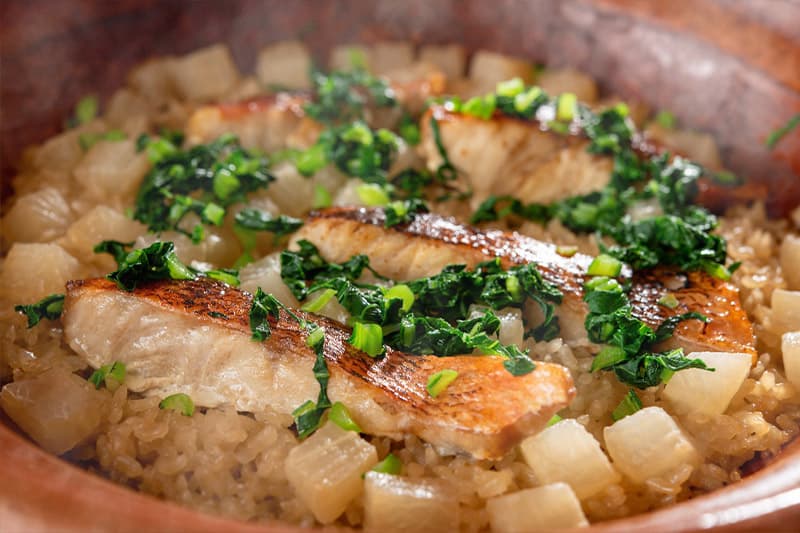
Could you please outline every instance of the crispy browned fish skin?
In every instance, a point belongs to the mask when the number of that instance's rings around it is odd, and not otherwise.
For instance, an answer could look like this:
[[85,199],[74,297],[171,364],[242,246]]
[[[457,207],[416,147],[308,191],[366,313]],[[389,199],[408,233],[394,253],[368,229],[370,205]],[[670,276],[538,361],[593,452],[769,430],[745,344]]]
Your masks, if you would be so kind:
[[[591,258],[580,253],[568,258],[556,253],[556,246],[514,233],[495,231],[482,231],[433,214],[418,214],[410,224],[384,228],[384,218],[382,209],[352,208],[328,208],[311,214],[305,226],[296,234],[295,239],[306,238],[319,247],[324,257],[331,261],[342,261],[357,253],[369,255],[374,268],[385,276],[410,279],[432,275],[448,264],[458,263],[470,265],[498,256],[505,266],[535,262],[544,279],[558,286],[565,295],[561,308],[577,319],[577,326],[561,321],[562,331],[568,339],[583,332],[583,317],[587,313],[583,299],[583,285]],[[740,304],[737,288],[730,283],[714,278],[703,272],[679,273],[665,268],[635,273],[629,295],[635,316],[654,328],[670,317],[691,311],[701,312],[711,320],[706,324],[694,319],[681,322],[664,348],[680,346],[689,351],[705,350],[750,353],[755,361],[756,353],[752,325]],[[656,303],[666,292],[674,294],[680,305],[671,309]],[[631,271],[627,268],[621,275],[631,277]],[[415,248],[414,252],[404,255],[408,248]]]
[[[438,446],[466,451],[478,458],[500,458],[526,436],[539,431],[557,411],[567,406],[576,393],[571,378],[564,366],[547,363],[537,363],[536,369],[527,375],[514,377],[504,369],[501,358],[490,356],[459,356],[446,358],[408,355],[388,348],[385,357],[374,359],[346,343],[350,332],[338,324],[323,317],[297,312],[301,316],[325,328],[325,357],[331,374],[329,390],[332,400],[369,396],[398,424],[389,434],[410,432]],[[74,328],[70,323],[71,315],[79,300],[101,294],[148,302],[152,307],[152,313],[164,312],[188,315],[198,327],[208,325],[220,328],[221,334],[251,335],[248,318],[252,297],[247,293],[204,278],[194,281],[168,281],[147,283],[129,294],[105,278],[68,282],[64,316],[65,333]],[[305,360],[310,375],[315,355],[305,344],[306,335],[297,323],[283,312],[279,321],[269,319],[273,334],[264,343],[252,343],[271,362],[287,357]],[[425,389],[429,376],[446,368],[457,370],[458,377],[438,398],[432,398]],[[368,413],[360,411],[361,402],[349,402],[347,407],[366,433],[387,434],[384,420],[373,423]],[[315,400],[318,386],[306,398]],[[114,354],[125,363],[125,352]]]

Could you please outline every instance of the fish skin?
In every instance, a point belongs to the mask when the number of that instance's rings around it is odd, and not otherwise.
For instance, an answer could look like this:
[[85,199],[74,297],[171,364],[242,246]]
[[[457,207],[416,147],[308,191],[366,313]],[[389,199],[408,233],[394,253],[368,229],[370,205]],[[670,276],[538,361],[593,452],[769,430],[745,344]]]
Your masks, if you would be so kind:
[[[127,293],[105,278],[68,282],[63,316],[65,340],[94,368],[117,360],[127,364],[126,384],[131,390],[161,396],[181,392],[189,394],[198,406],[232,404],[240,411],[255,411],[269,407],[287,415],[306,400],[315,400],[320,389],[311,370],[316,356],[305,343],[305,331],[283,311],[279,320],[270,317],[271,335],[265,342],[252,341],[248,318],[252,299],[248,293],[206,278],[186,281],[159,281],[144,284]],[[348,344],[349,329],[324,317],[296,312],[326,329],[324,354],[331,375],[328,390],[331,401],[342,401],[365,433],[398,438],[409,432],[444,450],[466,452],[479,459],[499,459],[526,437],[541,430],[557,411],[567,406],[576,393],[568,370],[553,363],[537,363],[534,372],[516,377],[504,370],[502,357],[473,355],[442,357],[409,355],[387,348],[386,355],[375,360]],[[428,376],[447,367],[459,372],[458,378],[435,399],[426,392]]]
[[[409,280],[436,274],[447,264],[465,264],[472,268],[479,262],[498,257],[505,268],[535,262],[543,278],[558,287],[565,295],[555,314],[560,315],[561,335],[568,341],[585,339],[586,334],[583,322],[587,311],[583,298],[583,284],[588,277],[585,273],[594,257],[582,254],[565,257],[557,253],[556,246],[513,232],[483,231],[431,213],[420,213],[408,224],[385,228],[383,209],[340,207],[312,212],[305,224],[293,237],[293,242],[304,238],[316,245],[326,260],[338,263],[360,253],[370,257],[372,267],[382,275],[399,280]],[[757,356],[752,324],[741,306],[737,287],[699,271],[684,273],[666,267],[633,273],[626,265],[620,276],[633,282],[629,294],[634,316],[655,329],[669,317],[692,311],[700,312],[710,319],[707,324],[697,320],[685,320],[678,325],[673,336],[661,345],[662,350],[682,346],[687,353],[695,351],[720,351],[752,354],[754,364]],[[658,304],[658,300],[669,291],[680,303],[673,310]]]

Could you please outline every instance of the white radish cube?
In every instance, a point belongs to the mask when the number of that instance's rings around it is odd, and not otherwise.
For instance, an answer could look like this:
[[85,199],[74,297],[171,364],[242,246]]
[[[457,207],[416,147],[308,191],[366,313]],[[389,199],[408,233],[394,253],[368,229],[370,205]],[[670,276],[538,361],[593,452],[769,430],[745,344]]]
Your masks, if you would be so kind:
[[61,236],[66,230],[73,217],[72,210],[63,196],[58,190],[52,187],[46,187],[19,197],[3,219],[2,226],[4,236],[10,242],[47,242]]
[[629,478],[635,482],[642,483],[647,480],[671,474],[685,464],[697,463],[698,455],[694,447],[668,413],[659,407],[648,407],[630,415],[605,428],[604,435],[606,446],[616,468]]
[[242,289],[254,294],[260,286],[265,293],[273,295],[281,302],[288,306],[297,308],[301,305],[283,281],[281,277],[280,252],[275,252],[245,266],[240,272],[240,285]]
[[581,500],[600,492],[609,485],[619,482],[621,477],[611,464],[608,458],[601,448],[599,442],[576,420],[568,419],[561,421],[524,441],[520,447],[526,463],[530,466],[539,482],[548,484],[558,482],[567,483]]
[[172,79],[175,87],[184,98],[194,101],[207,101],[221,96],[233,87],[239,79],[239,72],[227,46],[221,44],[217,44],[193,52],[176,60],[172,69]]
[[562,69],[546,69],[539,75],[536,81],[536,85],[540,86],[546,93],[553,95],[558,95],[565,92],[574,93],[580,102],[589,103],[593,103],[597,101],[599,92],[596,81],[591,76],[571,68],[564,68]]
[[470,66],[469,76],[472,80],[492,85],[504,81],[517,77],[521,78],[526,83],[531,83],[533,80],[533,67],[532,63],[518,58],[484,50],[479,50],[473,57]]
[[14,243],[0,268],[0,294],[16,304],[31,304],[50,294],[64,292],[65,283],[69,280],[83,277],[80,263],[57,244],[23,243]]
[[370,56],[371,63],[373,67],[375,75],[384,75],[394,70],[408,68],[411,64],[414,58],[414,53],[413,46],[410,42],[400,41],[389,41],[385,42],[380,42],[373,45]]
[[340,45],[333,48],[330,54],[329,61],[329,66],[330,70],[336,70],[351,71],[357,68],[363,68],[369,72],[372,72],[372,55],[370,49],[362,45],[351,44],[347,45]]
[[783,275],[790,289],[800,290],[800,268],[797,267],[800,265],[800,236],[788,234],[784,239],[781,244],[779,253],[780,263]]
[[309,73],[312,63],[310,54],[306,46],[298,41],[283,41],[269,45],[260,51],[257,61],[256,70],[259,81],[263,86],[276,85],[286,86],[292,88],[309,88],[310,84]]
[[92,197],[105,201],[112,198],[128,196],[132,197],[150,167],[146,154],[137,152],[134,140],[124,140],[120,141],[98,141],[89,150],[74,171],[75,178]]
[[466,53],[463,46],[455,44],[449,44],[445,45],[426,45],[421,47],[419,57],[419,61],[429,63],[437,67],[444,73],[448,80],[464,77],[466,60]]
[[63,370],[53,368],[31,379],[26,379],[7,384],[0,393],[0,407],[21,429],[46,450],[57,455],[65,453],[94,434],[100,424],[105,411],[106,396],[84,379]]
[[332,523],[344,512],[349,503],[360,495],[364,484],[362,475],[378,462],[376,449],[360,437],[357,432],[344,430],[329,421],[310,437],[289,452],[285,466],[285,472],[289,482],[302,502],[311,510],[317,520],[325,524]]
[[369,471],[365,477],[364,520],[365,530],[378,532],[391,531],[412,531],[426,532],[453,531],[458,529],[459,521],[459,513],[458,502],[453,493],[441,482],[433,480],[414,480],[394,475]]
[[675,373],[664,388],[663,397],[683,412],[697,412],[712,415],[723,414],[748,375],[751,367],[752,358],[750,354],[719,352],[697,352],[686,356],[691,359],[702,359],[712,371],[694,368],[685,369]]
[[786,376],[789,382],[796,387],[800,388],[800,332],[795,332],[785,333],[782,337],[782,351],[783,363]]
[[775,289],[772,294],[771,306],[772,308],[772,318],[775,329],[781,333],[800,330],[800,291],[792,291],[781,289]]
[[487,501],[487,510],[490,516],[491,528],[494,533],[505,533],[528,532],[543,529],[586,527],[588,523],[577,497],[567,484],[559,482],[493,498]]

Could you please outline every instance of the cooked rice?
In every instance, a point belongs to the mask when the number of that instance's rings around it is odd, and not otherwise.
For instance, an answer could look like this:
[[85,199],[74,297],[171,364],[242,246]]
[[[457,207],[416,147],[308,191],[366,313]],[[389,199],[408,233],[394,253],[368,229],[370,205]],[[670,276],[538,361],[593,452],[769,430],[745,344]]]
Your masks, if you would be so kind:
[[[289,417],[269,412],[240,414],[229,408],[199,410],[192,418],[158,408],[158,400],[130,392],[123,385],[113,393],[103,389],[102,426],[96,436],[67,454],[67,458],[133,488],[207,512],[249,520],[280,520],[292,524],[314,525],[313,515],[295,495],[283,472],[287,454],[297,444]],[[740,480],[739,468],[757,454],[773,454],[800,432],[800,393],[785,380],[781,362],[780,335],[771,318],[770,297],[775,288],[786,288],[778,257],[779,245],[789,230],[786,222],[768,220],[762,205],[733,208],[722,220],[720,231],[727,239],[730,258],[743,263],[732,279],[740,287],[743,306],[755,325],[760,358],[724,415],[674,415],[702,453],[702,464],[693,469],[687,464],[667,479],[654,479],[641,486],[623,480],[582,503],[589,521],[623,517],[684,500]],[[25,289],[31,286],[16,266],[12,271],[3,257],[0,314],[0,382],[28,379],[54,367],[88,376],[90,370],[63,341],[59,322],[47,322],[28,330],[23,317],[11,310],[14,304],[33,301],[49,293],[48,286],[65,281],[58,276],[83,277],[103,275],[110,267],[85,250],[102,238],[139,235],[143,243],[153,238],[144,234],[144,228],[124,218],[124,208],[132,203],[131,195],[96,194],[90,197],[72,172],[84,157],[77,146],[78,131],[97,131],[112,123],[132,136],[159,125],[180,126],[192,105],[171,95],[148,101],[133,87],[120,90],[115,99],[137,98],[131,114],[121,105],[113,106],[114,120],[105,125],[102,119],[55,137],[28,154],[15,185],[19,196],[46,190],[50,203],[65,203],[61,220],[41,223],[34,208],[30,213],[13,212],[12,223],[6,217],[3,234],[6,252],[16,240],[54,243],[75,265],[54,264],[53,280],[43,280],[38,289]],[[371,437],[380,458],[391,451],[403,461],[403,474],[412,478],[433,477],[447,481],[457,493],[461,509],[461,528],[469,532],[488,528],[487,498],[538,485],[534,475],[515,450],[501,461],[477,461],[459,456],[444,456],[414,436],[399,441]],[[589,373],[592,357],[587,344],[569,346],[558,340],[530,344],[533,358],[562,364],[572,372],[578,395],[562,416],[576,419],[603,443],[603,428],[612,423],[610,413],[628,391],[610,372]],[[545,228],[526,222],[518,230],[542,240],[578,246],[582,252],[598,253],[591,237],[575,235],[555,221]],[[193,259],[229,264],[239,251],[213,239],[202,249],[192,250]],[[357,527],[362,521],[362,503],[354,501],[338,523]],[[664,405],[659,386],[640,392],[644,406]],[[107,206],[98,220],[78,220],[95,206]],[[117,224],[111,234],[103,229],[111,213]],[[177,247],[184,260],[192,247],[185,243]],[[86,242],[75,242],[87,233]]]

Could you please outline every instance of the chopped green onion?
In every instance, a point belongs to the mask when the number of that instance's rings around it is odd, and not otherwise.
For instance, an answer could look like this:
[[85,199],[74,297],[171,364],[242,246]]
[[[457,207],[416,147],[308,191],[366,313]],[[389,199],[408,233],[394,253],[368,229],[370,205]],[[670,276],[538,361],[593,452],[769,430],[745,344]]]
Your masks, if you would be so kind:
[[577,96],[573,93],[566,92],[562,94],[558,97],[556,115],[556,119],[561,122],[571,122],[575,116],[577,105]]
[[561,418],[558,414],[556,414],[551,417],[551,419],[547,422],[546,427],[549,427],[553,425],[554,425],[562,420],[562,416]]
[[328,415],[328,419],[344,430],[357,432],[361,434],[362,430],[352,418],[349,412],[343,403],[336,401],[330,408]]
[[342,133],[341,138],[345,141],[351,141],[364,146],[371,146],[374,142],[374,135],[370,128],[364,122],[354,122]]
[[613,108],[617,113],[618,114],[623,117],[627,117],[630,113],[630,110],[628,105],[624,102],[619,102],[621,103],[616,104]]
[[237,271],[232,271],[225,269],[217,269],[215,270],[210,270],[202,273],[207,277],[213,279],[234,287],[238,287],[240,284]]
[[731,277],[731,272],[723,265],[715,262],[709,261],[705,261],[702,265],[704,271],[708,274],[715,278],[719,279],[723,281],[729,281]]
[[430,396],[434,398],[438,397],[458,376],[458,372],[451,369],[444,369],[430,376],[427,383],[426,388]]
[[318,343],[324,342],[324,336],[325,330],[321,327],[314,327],[307,336],[306,341],[307,346],[314,348],[316,347]]
[[225,200],[241,188],[241,182],[235,175],[226,169],[224,169],[216,173],[213,182],[213,191],[220,199]]
[[495,110],[496,104],[495,96],[491,94],[483,97],[473,97],[463,104],[461,111],[462,113],[482,119],[487,120],[491,118]]
[[322,186],[317,184],[314,189],[314,194],[313,201],[312,205],[313,209],[319,209],[329,207],[332,205],[332,197],[330,193],[327,189]]
[[616,346],[604,346],[595,357],[592,363],[590,371],[593,372],[610,367],[625,360],[626,356],[624,349]]
[[349,340],[350,344],[366,353],[371,357],[376,357],[380,355],[384,352],[382,327],[378,324],[361,322],[356,320],[353,324],[353,328],[351,336]]
[[121,130],[111,130],[104,133],[95,133],[89,132],[81,134],[78,139],[79,144],[84,151],[88,151],[91,147],[99,141],[121,141],[127,139],[127,135]]
[[408,114],[404,114],[399,127],[399,131],[400,135],[409,145],[414,146],[418,145],[421,139],[421,135],[419,127]]
[[679,304],[677,297],[672,293],[665,293],[657,302],[658,304],[671,309],[675,309]]
[[408,285],[402,284],[398,284],[384,291],[384,295],[387,300],[396,299],[402,300],[402,310],[406,312],[410,310],[415,300],[414,294]]
[[194,412],[195,408],[193,401],[186,393],[177,393],[164,398],[159,404],[159,408],[163,410],[166,409],[179,411],[183,416],[192,416]]
[[336,293],[336,291],[332,289],[325,289],[319,296],[303,305],[301,308],[303,311],[308,312],[316,313],[323,309],[331,299]]
[[352,68],[354,69],[365,70],[367,69],[367,57],[365,51],[359,48],[352,47],[347,49],[348,58]]
[[714,181],[723,185],[728,185],[730,186],[739,185],[743,182],[739,177],[732,172],[726,170],[715,173],[712,177]]
[[672,112],[666,111],[661,111],[654,117],[654,121],[659,125],[667,129],[674,129],[677,123],[676,118]]
[[386,457],[372,468],[372,471],[394,475],[399,475],[402,470],[402,463],[400,459],[390,452]]
[[773,131],[769,135],[765,143],[768,148],[773,149],[778,142],[800,124],[800,112],[789,119],[789,120],[784,126]]
[[541,88],[537,86],[534,86],[524,92],[517,94],[514,98],[514,109],[520,113],[524,113],[529,110],[535,101],[543,92]]
[[510,97],[514,97],[525,90],[525,85],[522,79],[518,77],[516,77],[509,80],[497,83],[496,88],[496,93],[501,96]]
[[324,167],[328,161],[325,146],[322,144],[315,144],[314,146],[298,154],[295,159],[295,165],[299,173],[305,176],[311,176]]
[[611,416],[615,422],[642,409],[642,405],[641,401],[632,388],[629,391],[617,407],[613,411]]
[[614,277],[619,275],[621,271],[622,265],[621,261],[611,256],[605,254],[601,254],[594,258],[594,259],[588,267],[587,274],[593,276],[599,276]]
[[123,383],[126,375],[126,368],[125,364],[119,361],[115,361],[114,363],[102,366],[91,374],[88,381],[94,385],[97,390],[105,383],[106,388],[113,392]]
[[77,103],[75,109],[75,118],[79,124],[84,124],[89,122],[97,116],[99,105],[98,100],[96,96],[86,96]]
[[576,246],[556,246],[556,253],[564,257],[571,257],[576,254],[578,250]]
[[378,184],[372,183],[365,183],[358,186],[356,190],[360,200],[367,206],[382,206],[386,205],[391,201],[388,193],[384,187]]
[[226,212],[224,208],[213,202],[209,202],[203,209],[202,214],[202,218],[210,222],[215,225],[220,226],[222,223]]

